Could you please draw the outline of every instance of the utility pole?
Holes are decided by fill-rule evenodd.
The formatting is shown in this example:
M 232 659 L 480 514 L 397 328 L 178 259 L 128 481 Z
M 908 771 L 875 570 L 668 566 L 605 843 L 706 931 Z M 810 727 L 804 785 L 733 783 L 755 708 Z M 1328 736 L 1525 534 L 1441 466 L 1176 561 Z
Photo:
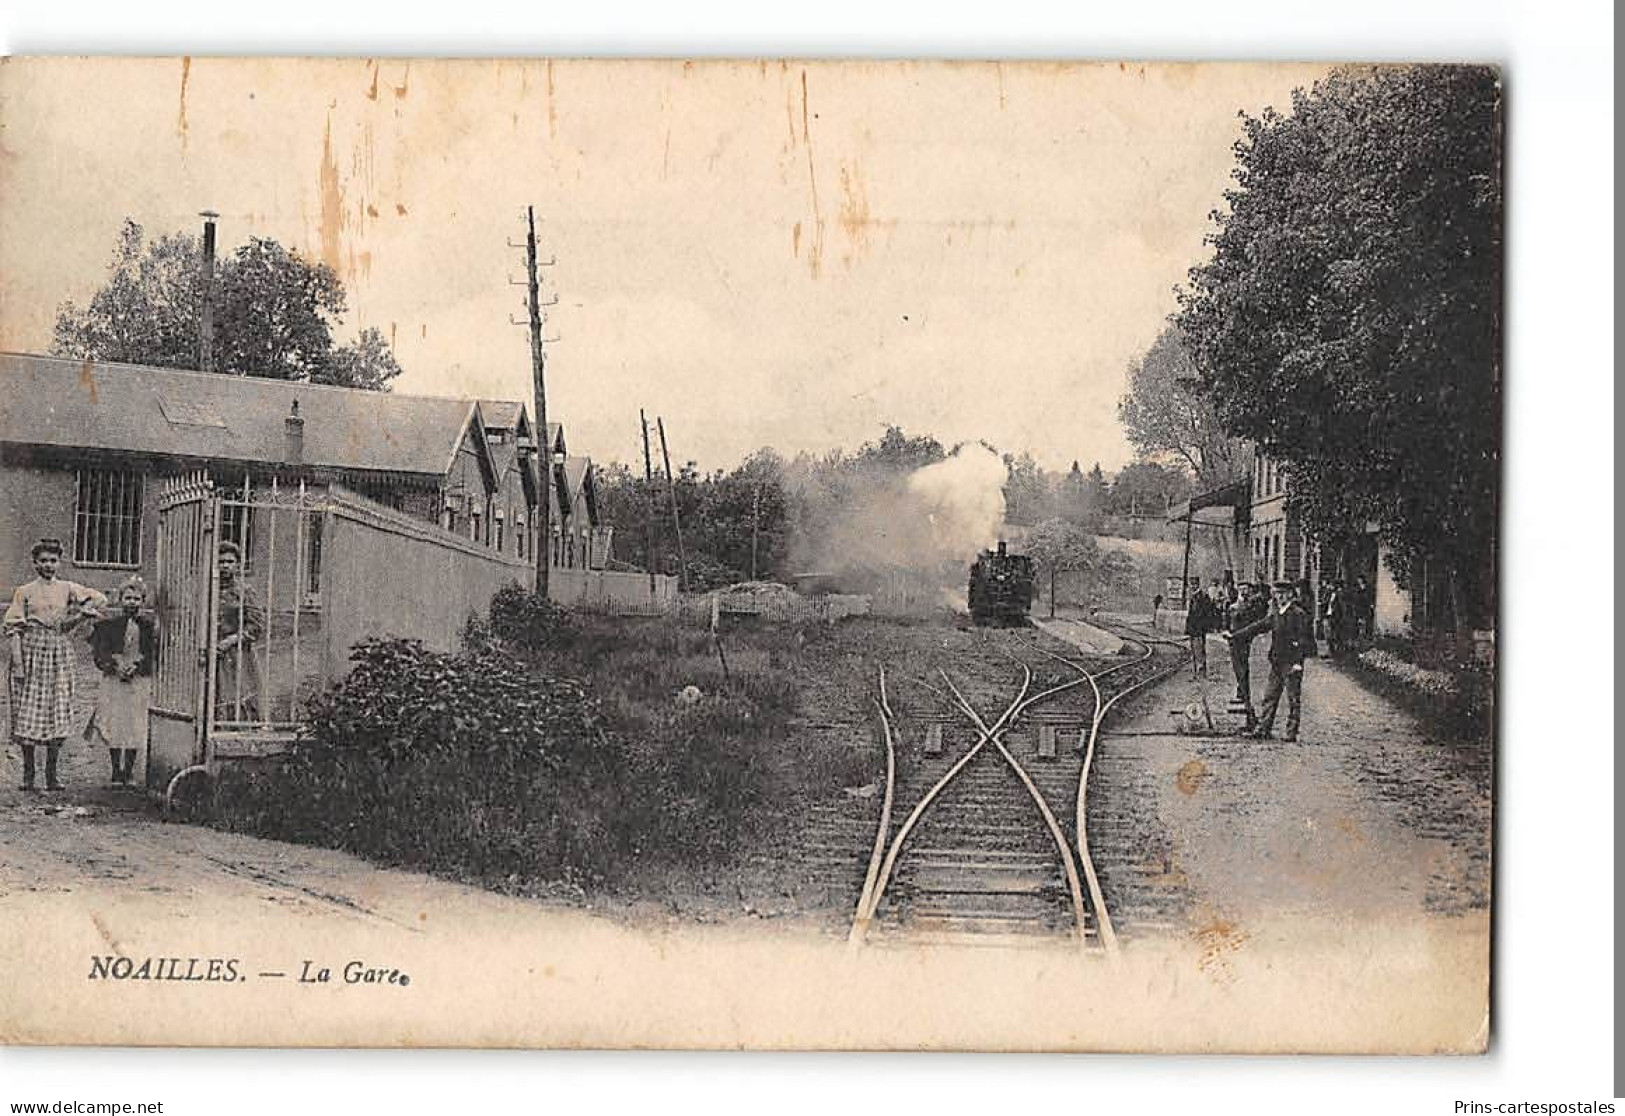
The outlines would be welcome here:
M 545 263 L 539 262 L 533 205 L 527 208 L 527 237 L 525 246 L 527 255 L 527 298 L 539 456 L 542 463 L 539 530 L 540 542 L 536 549 L 536 594 L 544 599 L 548 597 L 552 545 L 550 504 L 555 485 L 552 441 L 548 433 L 545 385 L 545 365 L 542 308 L 539 293 L 539 268 L 556 262 L 553 258 Z M 546 305 L 556 304 L 556 297 Z
M 213 371 L 214 298 L 216 249 L 216 220 L 220 214 L 207 210 L 200 213 L 204 220 L 202 249 L 203 293 L 200 332 L 199 370 L 205 372 Z
M 1188 610 L 1190 603 L 1189 574 L 1192 539 L 1192 523 L 1194 510 L 1187 501 L 1186 525 L 1181 590 L 1181 601 Z
M 679 563 L 679 590 L 685 589 L 687 584 L 686 561 L 682 537 L 679 509 L 666 438 L 663 426 L 663 419 L 657 416 L 657 428 L 662 449 L 662 453 L 673 517 Z
M 646 490 L 648 502 L 648 513 L 645 530 L 650 592 L 652 600 L 655 592 L 656 561 L 655 550 L 657 499 L 653 481 L 649 429 L 644 411 L 640 407 L 640 417 L 645 465 Z
M 759 476 L 756 480 L 753 499 L 750 573 L 751 581 L 756 581 L 758 577 L 758 549 L 759 523 L 762 483 Z

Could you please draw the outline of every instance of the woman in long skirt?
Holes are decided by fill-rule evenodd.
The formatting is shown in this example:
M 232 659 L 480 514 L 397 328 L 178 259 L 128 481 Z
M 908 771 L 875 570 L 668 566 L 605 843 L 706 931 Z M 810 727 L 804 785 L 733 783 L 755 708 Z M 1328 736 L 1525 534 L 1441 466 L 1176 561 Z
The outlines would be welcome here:
M 23 752 L 23 791 L 35 791 L 36 748 L 44 745 L 47 790 L 62 790 L 58 777 L 59 752 L 71 726 L 75 668 L 73 648 L 68 637 L 71 631 L 107 604 L 105 594 L 57 577 L 64 549 L 57 539 L 45 538 L 30 548 L 37 578 L 17 588 L 3 621 L 9 649 L 11 733 Z
M 113 787 L 131 786 L 136 755 L 145 748 L 157 646 L 157 630 L 152 616 L 142 613 L 147 588 L 140 576 L 131 576 L 119 589 L 120 612 L 96 622 L 90 637 L 92 656 L 101 675 L 95 712 L 85 730 L 85 739 L 100 742 L 108 749 Z

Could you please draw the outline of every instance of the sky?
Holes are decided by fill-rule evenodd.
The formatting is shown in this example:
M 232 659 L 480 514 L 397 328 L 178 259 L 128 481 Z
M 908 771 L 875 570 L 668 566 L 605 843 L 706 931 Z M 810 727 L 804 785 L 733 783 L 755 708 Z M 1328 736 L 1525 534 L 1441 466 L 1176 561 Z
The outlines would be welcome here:
M 951 444 L 977 438 L 1061 470 L 1075 460 L 1115 470 L 1133 457 L 1116 418 L 1129 364 L 1157 336 L 1228 187 L 1240 112 L 1283 106 L 1325 66 L 1182 64 L 404 61 L 235 59 L 7 60 L 0 83 L 0 348 L 44 352 L 58 305 L 87 299 L 99 285 L 126 215 L 154 233 L 200 228 L 199 210 L 218 210 L 221 252 L 263 235 L 335 266 L 350 292 L 340 340 L 375 325 L 394 340 L 402 392 L 529 399 L 531 370 L 523 297 L 525 206 L 536 208 L 548 298 L 548 417 L 565 424 L 572 451 L 602 460 L 641 461 L 638 408 L 664 418 L 674 460 L 728 468 L 761 445 L 787 453 L 856 447 L 895 423 Z

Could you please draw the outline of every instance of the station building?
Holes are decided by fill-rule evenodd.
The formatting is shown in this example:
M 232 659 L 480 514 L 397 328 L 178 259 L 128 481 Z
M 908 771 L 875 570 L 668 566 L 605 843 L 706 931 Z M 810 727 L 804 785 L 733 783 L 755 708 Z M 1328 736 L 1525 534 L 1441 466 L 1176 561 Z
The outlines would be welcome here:
M 1408 590 L 1400 586 L 1386 563 L 1388 548 L 1381 542 L 1376 523 L 1366 523 L 1353 541 L 1335 551 L 1310 536 L 1291 497 L 1289 470 L 1254 446 L 1250 474 L 1193 494 L 1190 500 L 1169 510 L 1169 522 L 1186 524 L 1188 538 L 1198 529 L 1223 556 L 1223 576 L 1233 580 L 1263 582 L 1308 580 L 1318 593 L 1322 583 L 1336 579 L 1352 586 L 1362 575 L 1373 591 L 1374 629 L 1378 634 L 1408 636 L 1416 629 L 1433 626 L 1441 615 L 1441 598 L 1425 564 L 1417 585 Z M 1216 577 L 1220 572 L 1192 568 L 1191 579 Z
M 33 577 L 29 546 L 41 536 L 58 537 L 65 545 L 62 576 L 106 590 L 155 562 L 158 494 L 166 478 L 203 473 L 224 489 L 261 486 L 274 476 L 280 484 L 336 484 L 511 559 L 535 561 L 541 498 L 550 501 L 552 537 L 547 546 L 554 566 L 599 569 L 609 560 L 609 531 L 599 523 L 591 460 L 568 455 L 563 426 L 549 423 L 546 440 L 550 484 L 542 488 L 543 463 L 527 407 L 521 402 L 417 396 L 254 377 L 0 352 L 0 594 Z M 241 542 L 250 565 L 258 556 L 251 508 L 230 513 L 220 535 Z M 319 578 L 321 534 L 310 532 L 304 568 Z

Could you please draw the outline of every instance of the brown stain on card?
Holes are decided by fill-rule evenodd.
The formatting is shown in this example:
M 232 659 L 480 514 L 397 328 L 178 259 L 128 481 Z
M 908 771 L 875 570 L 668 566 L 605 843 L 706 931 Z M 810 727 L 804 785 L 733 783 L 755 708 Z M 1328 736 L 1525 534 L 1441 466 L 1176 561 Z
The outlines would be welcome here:
M 553 63 L 550 59 L 545 65 L 548 127 L 550 139 L 556 140 L 558 135 L 558 120 L 556 108 L 556 94 Z
M 1194 795 L 1200 788 L 1203 782 L 1211 775 L 1201 759 L 1192 759 L 1181 766 L 1176 774 L 1175 781 L 1176 788 L 1184 795 Z
M 843 164 L 839 176 L 842 199 L 839 221 L 856 253 L 867 247 L 869 228 L 872 220 L 864 186 L 857 167 Z
M 344 196 L 332 144 L 331 114 L 329 114 L 324 130 L 322 157 L 319 172 L 319 194 L 321 206 L 320 259 L 337 273 L 343 267 L 342 235 L 345 223 Z
M 821 212 L 816 173 L 814 153 L 810 135 L 810 116 L 807 71 L 803 68 L 800 73 L 801 95 L 802 143 L 805 150 L 809 179 L 810 197 L 813 215 L 812 236 L 809 246 L 808 265 L 813 278 L 818 278 L 821 272 L 824 222 Z
M 123 956 L 124 952 L 121 945 L 98 914 L 92 913 L 90 917 L 99 935 L 102 939 L 114 953 Z
M 191 61 L 189 55 L 181 59 L 181 73 L 177 127 L 177 131 L 184 152 L 188 136 L 188 124 L 186 103 Z
M 82 363 L 80 374 L 80 382 L 86 389 L 89 397 L 89 401 L 92 406 L 96 405 L 98 401 L 98 393 L 94 373 L 94 362 L 87 358 Z
M 1200 949 L 1198 968 L 1216 983 L 1232 983 L 1235 978 L 1229 959 L 1251 938 L 1251 934 L 1245 930 L 1234 920 L 1215 914 L 1209 921 L 1192 932 L 1192 937 Z

